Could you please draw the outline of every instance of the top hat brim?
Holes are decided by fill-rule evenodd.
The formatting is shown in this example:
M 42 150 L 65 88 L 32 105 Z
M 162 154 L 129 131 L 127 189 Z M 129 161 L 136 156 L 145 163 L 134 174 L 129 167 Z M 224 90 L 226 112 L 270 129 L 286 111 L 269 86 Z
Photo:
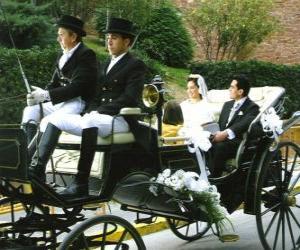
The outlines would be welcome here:
M 86 36 L 86 32 L 84 30 L 77 26 L 70 24 L 71 23 L 58 22 L 56 25 L 56 26 L 65 28 L 70 29 L 81 36 Z
M 128 35 L 135 37 L 136 35 L 136 33 L 132 32 L 125 31 L 120 29 L 107 29 L 102 31 L 104 32 L 103 33 L 107 34 L 108 33 L 114 33 Z

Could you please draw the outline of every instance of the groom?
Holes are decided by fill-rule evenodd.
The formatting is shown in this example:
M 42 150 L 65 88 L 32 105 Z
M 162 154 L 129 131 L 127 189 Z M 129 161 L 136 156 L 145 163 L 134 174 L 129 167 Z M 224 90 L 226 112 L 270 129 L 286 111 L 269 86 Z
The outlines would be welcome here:
M 220 131 L 215 134 L 212 141 L 213 145 L 211 149 L 212 155 L 212 161 L 210 165 L 212 173 L 210 177 L 215 178 L 220 177 L 224 169 L 225 163 L 227 159 L 234 158 L 240 143 L 243 139 L 243 135 L 247 130 L 249 126 L 259 112 L 259 106 L 249 99 L 248 95 L 250 90 L 250 86 L 248 78 L 243 75 L 236 75 L 233 79 L 230 85 L 229 90 L 231 101 L 224 103 L 219 120 Z

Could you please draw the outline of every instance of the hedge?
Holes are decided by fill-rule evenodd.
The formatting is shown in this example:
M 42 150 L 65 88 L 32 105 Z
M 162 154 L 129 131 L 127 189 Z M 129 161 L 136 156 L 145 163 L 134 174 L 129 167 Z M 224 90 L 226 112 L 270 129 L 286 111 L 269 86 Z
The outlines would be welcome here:
M 26 76 L 30 85 L 32 85 L 44 87 L 51 78 L 54 68 L 55 62 L 57 57 L 58 47 L 48 47 L 42 50 L 38 47 L 28 50 L 14 50 L 0 47 L 0 118 L 1 124 L 6 123 L 20 123 L 22 116 L 22 111 L 26 104 L 26 90 L 18 64 L 16 56 L 16 52 L 17 52 L 23 67 Z M 19 96 L 18 98 L 9 99 L 10 97 L 14 97 Z
M 285 118 L 290 117 L 292 113 L 300 109 L 300 99 L 298 95 L 300 94 L 300 65 L 282 65 L 252 60 L 254 61 L 247 61 L 239 62 L 233 61 L 213 62 L 195 63 L 191 65 L 191 72 L 201 74 L 205 79 L 209 89 L 224 89 L 228 88 L 233 75 L 241 73 L 246 75 L 250 78 L 252 87 L 269 86 L 281 86 L 286 89 L 285 112 Z

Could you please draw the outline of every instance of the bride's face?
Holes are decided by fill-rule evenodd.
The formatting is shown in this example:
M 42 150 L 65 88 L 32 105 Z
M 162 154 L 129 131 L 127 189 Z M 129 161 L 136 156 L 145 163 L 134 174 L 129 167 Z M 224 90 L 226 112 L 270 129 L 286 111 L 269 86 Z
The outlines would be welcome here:
M 187 93 L 189 98 L 192 99 L 200 99 L 199 89 L 196 84 L 192 81 L 189 81 L 187 84 Z

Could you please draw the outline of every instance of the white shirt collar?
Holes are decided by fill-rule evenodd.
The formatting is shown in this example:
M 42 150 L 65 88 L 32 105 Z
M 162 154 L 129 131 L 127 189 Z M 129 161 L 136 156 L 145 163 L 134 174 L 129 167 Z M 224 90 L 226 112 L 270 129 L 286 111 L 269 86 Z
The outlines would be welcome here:
M 66 63 L 71 57 L 76 50 L 79 46 L 81 43 L 80 41 L 77 45 L 70 50 L 68 51 L 64 51 L 63 49 L 63 55 L 60 57 L 58 65 L 59 65 L 59 69 L 62 69 Z
M 79 46 L 81 43 L 80 41 L 77 45 L 70 50 L 67 51 L 63 50 L 63 54 L 65 54 L 69 56 L 67 57 L 71 57 L 75 51 Z
M 114 56 L 111 57 L 111 61 L 114 61 L 115 63 L 119 61 L 127 52 L 125 52 L 120 55 L 116 57 Z
M 111 59 L 110 63 L 107 69 L 106 73 L 108 73 L 115 64 L 120 60 L 121 60 L 122 56 L 123 58 L 127 52 L 123 53 L 120 55 L 116 57 L 112 56 Z
M 238 107 L 241 107 L 247 98 L 247 97 L 247 96 L 240 99 L 237 101 L 235 101 L 233 106 L 236 107 L 238 104 Z

